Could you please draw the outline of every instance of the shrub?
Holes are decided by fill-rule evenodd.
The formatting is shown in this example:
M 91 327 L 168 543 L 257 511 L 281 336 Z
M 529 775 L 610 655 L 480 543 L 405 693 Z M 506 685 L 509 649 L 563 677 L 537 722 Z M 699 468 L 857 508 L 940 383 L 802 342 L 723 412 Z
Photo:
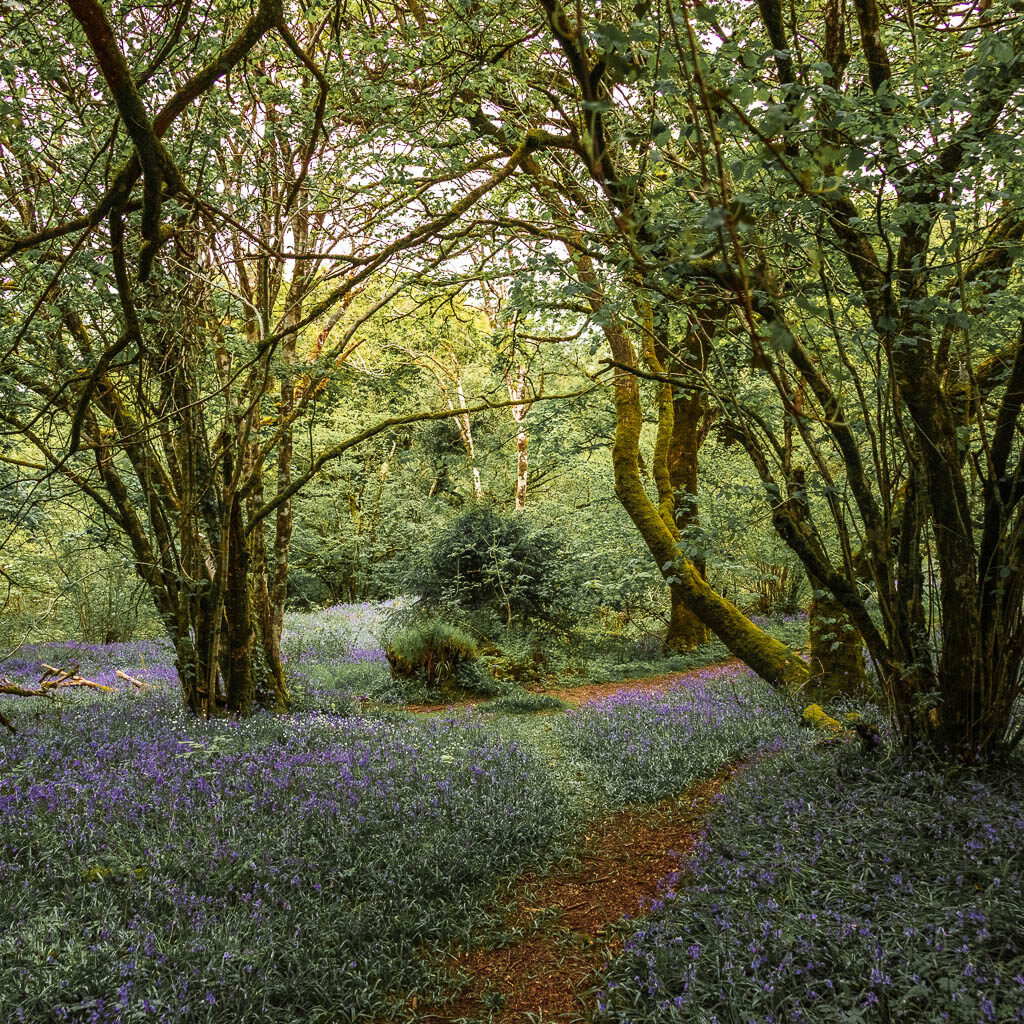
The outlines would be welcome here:
M 554 620 L 566 614 L 577 588 L 567 585 L 569 550 L 555 534 L 536 526 L 523 514 L 505 515 L 486 505 L 477 505 L 455 519 L 440 534 L 431 547 L 428 568 L 412 584 L 411 589 L 429 606 L 449 605 L 477 613 L 487 611 L 508 625 L 528 619 Z
M 504 633 L 489 660 L 495 676 L 508 681 L 520 689 L 527 686 L 542 687 L 553 678 L 561 678 L 567 670 L 566 654 L 572 645 L 568 636 L 549 623 L 537 622 L 526 628 L 518 627 Z
M 488 692 L 486 676 L 478 663 L 476 644 L 470 635 L 458 627 L 435 618 L 419 620 L 399 629 L 389 638 L 386 649 L 386 657 L 395 678 L 412 681 L 430 690 L 435 690 L 446 696 L 456 691 L 475 693 Z

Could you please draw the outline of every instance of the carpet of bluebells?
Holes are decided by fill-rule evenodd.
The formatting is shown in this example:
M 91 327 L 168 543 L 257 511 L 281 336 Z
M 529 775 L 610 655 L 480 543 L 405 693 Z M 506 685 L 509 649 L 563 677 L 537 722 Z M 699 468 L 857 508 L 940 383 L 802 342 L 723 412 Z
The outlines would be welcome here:
M 584 765 L 591 780 L 611 804 L 650 802 L 677 793 L 698 779 L 714 775 L 721 766 L 758 751 L 778 748 L 782 744 L 800 744 L 808 735 L 774 692 L 737 664 L 711 667 L 689 676 L 687 687 L 656 693 L 624 691 L 568 713 L 561 724 L 561 737 L 565 746 Z
M 564 853 L 583 817 L 623 803 L 657 801 L 741 758 L 749 763 L 722 794 L 689 870 L 610 962 L 595 1018 L 607 1024 L 686 1021 L 701 1024 L 1024 1022 L 1023 774 L 944 776 L 880 751 L 871 757 L 847 746 L 820 748 L 770 690 L 733 665 L 704 669 L 675 691 L 623 693 L 568 712 L 536 695 L 467 712 L 412 717 L 401 712 L 378 641 L 381 608 L 362 604 L 290 616 L 282 644 L 299 699 L 294 714 L 201 722 L 183 713 L 169 646 L 160 643 L 28 645 L 3 659 L 0 672 L 23 685 L 35 682 L 48 662 L 112 687 L 113 694 L 73 691 L 52 702 L 0 696 L 0 709 L 18 725 L 17 735 L 0 732 L 0 1016 L 1 1024 L 255 1021 L 322 1024 L 388 1017 L 415 994 L 424 1006 L 452 992 L 444 950 L 500 930 L 502 900 L 518 874 Z M 115 673 L 118 669 L 153 685 L 142 693 Z
M 529 750 L 486 729 L 481 715 L 340 715 L 316 709 L 285 717 L 262 714 L 245 721 L 196 721 L 182 711 L 165 647 L 153 645 L 23 649 L 2 670 L 26 683 L 37 677 L 39 661 L 77 663 L 82 673 L 121 690 L 113 694 L 70 693 L 56 704 L 0 697 L 19 734 L 0 737 L 0 1020 L 11 1022 L 243 1021 L 338 1022 L 387 1013 L 395 1000 L 413 993 L 429 998 L 444 989 L 438 950 L 487 926 L 501 883 L 559 851 L 571 818 L 563 798 Z M 117 667 L 157 684 L 150 693 L 136 694 L 113 674 Z
M 400 704 L 402 695 L 395 688 L 378 636 L 382 622 L 396 602 L 387 602 L 382 604 L 339 605 L 313 612 L 290 613 L 286 618 L 282 641 L 282 649 L 292 693 L 300 706 L 336 709 L 343 706 L 344 697 L 362 697 Z
M 818 1024 L 954 1022 L 961 1024 L 1024 1022 L 1024 815 L 1021 765 L 1001 775 L 981 777 L 966 773 L 951 778 L 898 758 L 834 749 L 780 754 L 747 767 L 722 796 L 695 859 L 692 876 L 629 937 L 623 953 L 609 965 L 597 1019 L 604 1022 L 702 1022 L 706 1024 Z

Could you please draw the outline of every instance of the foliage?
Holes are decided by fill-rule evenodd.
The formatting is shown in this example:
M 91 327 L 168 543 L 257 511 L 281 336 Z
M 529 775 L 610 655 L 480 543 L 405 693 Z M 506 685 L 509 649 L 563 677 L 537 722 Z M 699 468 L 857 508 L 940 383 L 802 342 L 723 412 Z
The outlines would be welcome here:
M 487 661 L 496 678 L 507 681 L 517 686 L 541 687 L 560 684 L 574 669 L 578 670 L 580 634 L 578 630 L 566 631 L 549 622 L 532 622 L 502 631 L 495 643 L 488 651 Z M 472 616 L 470 621 L 477 621 L 477 616 Z
M 406 625 L 398 628 L 387 637 L 385 649 L 386 658 L 396 679 L 409 681 L 429 691 L 435 691 L 445 697 L 458 692 L 487 694 L 495 692 L 495 685 L 484 668 L 479 662 L 476 644 L 472 637 L 462 629 L 438 618 L 417 617 Z
M 525 515 L 503 513 L 493 506 L 481 504 L 473 507 L 450 522 L 430 547 L 428 571 L 413 582 L 412 590 L 430 607 L 451 606 L 477 613 L 489 613 L 508 626 L 529 619 L 552 620 L 564 615 L 568 607 L 571 588 L 567 546 L 550 530 L 536 525 Z
M 751 1021 L 862 1022 L 1007 1022 L 1024 1020 L 1024 944 L 1021 933 L 1024 824 L 1020 765 L 1002 773 L 945 775 L 895 756 L 868 758 L 849 749 L 776 755 L 741 772 L 715 813 L 693 863 L 694 880 L 680 879 L 678 891 L 632 934 L 621 956 L 610 964 L 599 1019 L 626 1023 L 702 1021 L 732 1024 Z
M 719 767 L 762 746 L 801 741 L 795 720 L 769 687 L 752 685 L 752 678 L 736 666 L 708 669 L 695 680 L 688 679 L 682 688 L 661 693 L 623 692 L 566 714 L 561 736 L 567 748 L 585 763 L 594 783 L 612 803 L 648 802 L 679 792 L 698 779 L 712 775 Z
M 560 711 L 566 710 L 568 706 L 564 701 L 552 695 L 521 690 L 516 690 L 498 697 L 484 705 L 481 710 L 515 714 L 529 714 L 541 712 Z
M 25 641 L 68 640 L 108 643 L 153 637 L 162 630 L 144 583 L 135 576 L 130 549 L 118 529 L 74 500 L 74 494 L 60 490 L 52 480 L 48 486 L 34 491 L 37 507 L 29 503 L 14 508 L 0 540 L 0 645 L 12 646 Z
M 0 999 L 6 1021 L 88 1021 L 104 1024 L 133 1020 L 233 1022 L 258 1018 L 300 1024 L 387 1016 L 406 992 L 436 993 L 445 982 L 433 952 L 483 926 L 495 883 L 556 854 L 568 822 L 564 801 L 528 752 L 513 742 L 491 738 L 475 716 L 404 720 L 316 714 L 204 723 L 184 714 L 171 686 L 155 696 L 77 701 L 62 712 L 23 722 L 19 736 L 0 739 L 0 805 L 5 810 L 0 845 Z

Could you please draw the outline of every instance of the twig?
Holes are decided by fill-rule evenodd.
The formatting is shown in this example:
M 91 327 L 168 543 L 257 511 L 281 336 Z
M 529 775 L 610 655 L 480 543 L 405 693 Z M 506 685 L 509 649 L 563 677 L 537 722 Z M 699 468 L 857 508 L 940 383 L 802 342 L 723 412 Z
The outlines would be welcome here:
M 587 905 L 591 902 L 588 900 L 584 900 L 577 903 L 561 908 L 562 912 L 567 912 Z M 593 909 L 593 906 L 590 906 L 590 909 Z

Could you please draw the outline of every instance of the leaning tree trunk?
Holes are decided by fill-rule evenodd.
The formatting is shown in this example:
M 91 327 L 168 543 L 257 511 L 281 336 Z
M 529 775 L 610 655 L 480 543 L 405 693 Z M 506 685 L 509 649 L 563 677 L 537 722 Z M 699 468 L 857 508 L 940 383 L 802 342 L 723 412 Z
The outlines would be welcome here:
M 638 460 L 642 415 L 637 377 L 625 369 L 617 368 L 614 380 L 616 429 L 612 455 L 616 494 L 638 530 L 677 598 L 741 660 L 770 684 L 792 695 L 798 694 L 808 680 L 807 666 L 789 648 L 756 626 L 734 605 L 711 588 L 681 550 L 671 524 L 648 495 L 640 476 Z M 633 347 L 620 324 L 606 325 L 605 331 L 616 362 L 626 366 L 635 366 Z M 661 409 L 663 414 L 667 404 L 662 396 Z
M 637 376 L 622 367 L 637 369 L 634 350 L 621 321 L 607 317 L 604 289 L 588 253 L 588 248 L 559 194 L 542 185 L 539 192 L 565 227 L 566 247 L 581 283 L 585 286 L 587 303 L 595 314 L 604 314 L 604 332 L 615 361 L 614 392 L 616 427 L 612 456 L 616 495 L 639 532 L 672 591 L 674 599 L 687 608 L 739 658 L 773 686 L 795 695 L 807 684 L 807 667 L 795 653 L 752 623 L 735 606 L 712 589 L 680 549 L 677 528 L 673 520 L 674 506 L 665 500 L 665 491 L 672 496 L 667 461 L 658 470 L 660 508 L 649 497 L 639 473 L 639 444 L 643 420 Z M 659 434 L 666 447 L 672 431 L 672 398 L 670 389 L 667 399 L 663 390 L 659 404 Z M 536 162 L 527 157 L 522 166 L 540 182 L 544 175 Z M 653 329 L 647 342 L 653 348 Z

